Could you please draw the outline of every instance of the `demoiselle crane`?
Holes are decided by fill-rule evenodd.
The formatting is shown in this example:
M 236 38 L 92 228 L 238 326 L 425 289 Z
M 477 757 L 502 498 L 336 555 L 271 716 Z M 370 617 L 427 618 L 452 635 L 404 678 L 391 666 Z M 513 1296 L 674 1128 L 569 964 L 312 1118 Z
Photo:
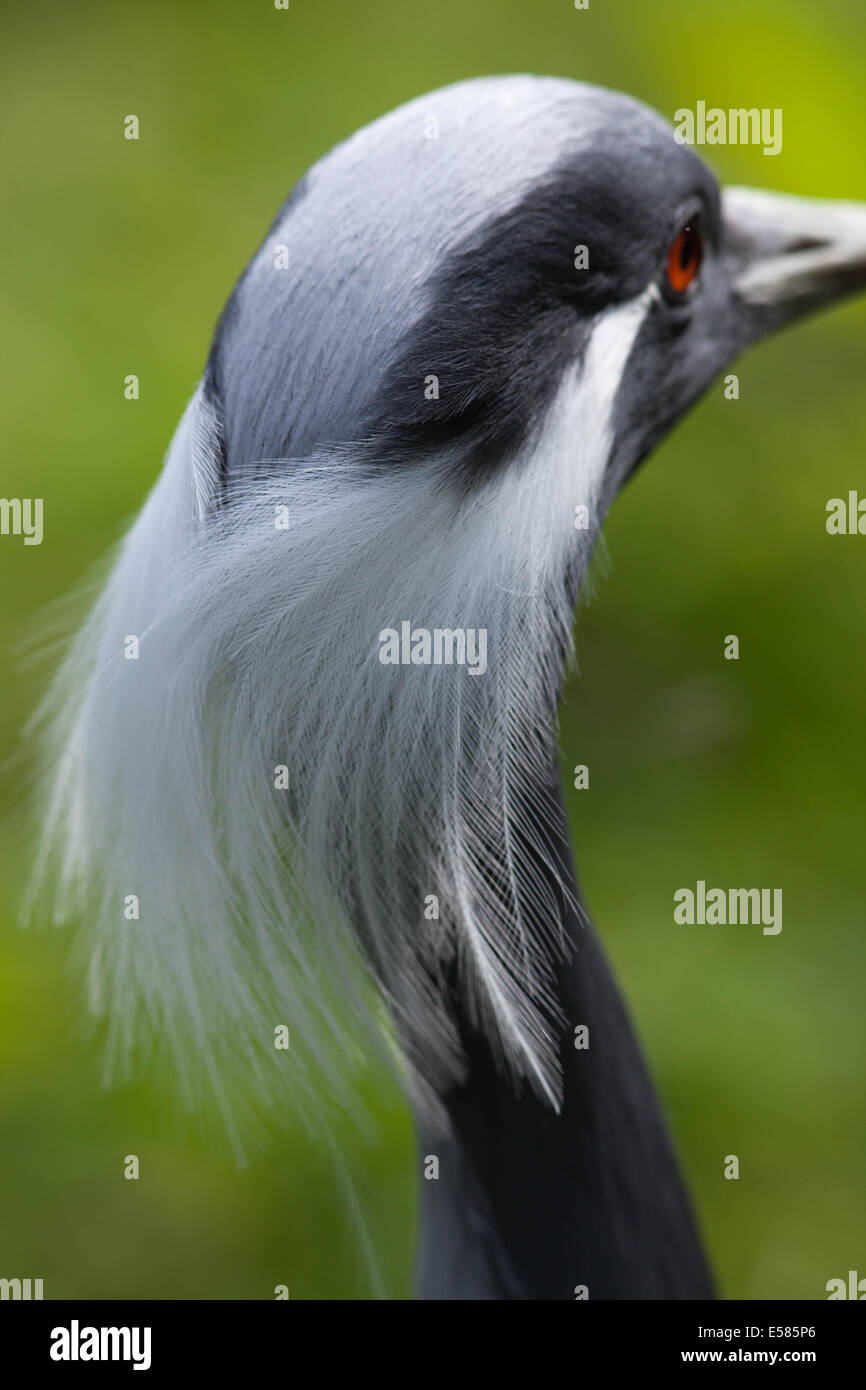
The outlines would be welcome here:
M 340 144 L 309 171 L 286 202 L 223 310 L 203 376 L 176 432 L 163 469 L 49 698 L 50 744 L 41 874 L 50 876 L 59 917 L 88 910 L 94 1004 L 107 1010 L 118 1047 L 130 1043 L 144 1014 L 185 1064 L 221 1079 L 239 1060 L 283 1075 L 303 1106 L 346 1104 L 345 1057 L 359 1036 L 380 1037 L 383 1002 L 417 1122 L 421 1160 L 435 1159 L 438 1177 L 423 1183 L 418 1295 L 445 1298 L 705 1298 L 713 1289 L 662 1116 L 619 991 L 579 900 L 556 767 L 556 707 L 572 644 L 573 606 L 607 507 L 647 453 L 744 347 L 866 283 L 865 207 L 720 188 L 709 169 L 658 115 L 626 96 L 564 80 L 517 76 L 463 82 L 402 106 Z M 272 1059 L 275 1026 L 288 1025 L 291 1049 Z M 573 1046 L 575 1028 L 588 1028 L 589 1048 Z

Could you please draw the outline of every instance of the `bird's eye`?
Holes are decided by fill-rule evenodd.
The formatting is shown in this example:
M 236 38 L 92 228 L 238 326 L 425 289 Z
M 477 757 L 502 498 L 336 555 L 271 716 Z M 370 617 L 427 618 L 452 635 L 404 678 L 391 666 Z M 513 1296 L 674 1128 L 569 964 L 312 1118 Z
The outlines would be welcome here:
M 677 295 L 683 295 L 697 279 L 703 256 L 703 239 L 699 221 L 696 217 L 683 226 L 670 245 L 667 257 L 667 279 L 669 288 Z

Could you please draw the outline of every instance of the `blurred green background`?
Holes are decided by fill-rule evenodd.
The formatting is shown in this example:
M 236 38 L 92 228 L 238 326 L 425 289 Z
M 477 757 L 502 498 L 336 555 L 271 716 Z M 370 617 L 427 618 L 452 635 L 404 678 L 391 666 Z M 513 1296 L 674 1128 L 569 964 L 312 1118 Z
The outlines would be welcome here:
M 283 1283 L 295 1298 L 372 1296 L 332 1163 L 303 1136 L 276 1130 L 242 1171 L 203 1123 L 184 1120 L 160 1076 L 103 1090 L 98 1045 L 86 1036 L 66 935 L 14 927 L 25 864 L 13 823 L 24 770 L 13 755 L 39 685 L 16 654 L 45 605 L 77 584 L 139 506 L 202 367 L 219 309 L 292 183 L 337 140 L 404 99 L 465 76 L 519 70 L 581 78 L 634 93 L 667 114 L 696 103 L 784 109 L 784 147 L 776 159 L 753 147 L 706 150 L 723 180 L 821 196 L 866 198 L 865 9 L 846 0 L 730 0 L 717 6 L 666 0 L 597 0 L 578 13 L 569 0 L 359 4 L 356 0 L 293 0 L 287 14 L 260 3 L 117 3 L 3 7 L 0 94 L 2 158 L 2 496 L 44 496 L 46 536 L 40 548 L 0 538 L 0 752 L 9 807 L 0 902 L 0 1276 L 44 1277 L 46 1297 L 267 1298 Z M 866 539 L 825 534 L 825 502 L 865 483 L 866 307 L 846 305 L 764 345 L 740 363 L 741 399 L 726 402 L 719 385 L 648 464 L 618 503 L 606 529 L 607 573 L 577 621 L 581 675 L 570 682 L 563 708 L 563 767 L 589 763 L 592 787 L 569 800 L 584 891 L 632 1007 L 666 1104 L 725 1297 L 823 1298 L 827 1279 L 864 1266 L 862 1185 L 863 931 L 866 744 L 863 728 Z M 377 1126 L 359 1161 L 359 1180 L 389 1297 L 410 1294 L 417 1171 L 408 1116 L 394 1088 L 369 1078 Z M 724 885 L 783 886 L 783 933 L 674 927 L 671 894 L 699 877 Z M 122 1180 L 122 1158 L 133 1151 L 143 1162 L 140 1182 Z M 722 637 L 740 635 L 740 662 L 722 660 Z M 124 401 L 123 377 L 140 375 L 141 400 Z M 141 119 L 139 143 L 121 138 L 127 113 Z M 740 1156 L 740 1181 L 722 1178 L 727 1153 Z

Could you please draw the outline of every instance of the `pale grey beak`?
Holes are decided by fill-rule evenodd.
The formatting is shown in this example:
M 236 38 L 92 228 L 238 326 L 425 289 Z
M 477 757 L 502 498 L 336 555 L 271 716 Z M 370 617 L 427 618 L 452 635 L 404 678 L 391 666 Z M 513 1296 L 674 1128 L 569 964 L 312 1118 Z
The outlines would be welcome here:
M 866 204 L 840 201 L 807 199 L 743 188 L 730 188 L 723 195 L 723 252 L 730 265 L 733 298 L 741 304 L 749 321 L 748 340 L 754 340 L 800 316 L 830 304 L 866 287 Z

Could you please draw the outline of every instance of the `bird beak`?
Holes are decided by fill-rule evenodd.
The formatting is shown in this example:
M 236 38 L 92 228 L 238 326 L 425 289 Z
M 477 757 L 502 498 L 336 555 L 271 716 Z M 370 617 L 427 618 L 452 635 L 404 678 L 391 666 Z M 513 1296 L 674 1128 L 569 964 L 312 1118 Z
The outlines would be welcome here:
M 866 204 L 849 202 L 806 199 L 744 188 L 730 188 L 723 194 L 723 253 L 730 263 L 734 299 L 742 311 L 747 343 L 755 340 L 796 319 L 866 287 Z

